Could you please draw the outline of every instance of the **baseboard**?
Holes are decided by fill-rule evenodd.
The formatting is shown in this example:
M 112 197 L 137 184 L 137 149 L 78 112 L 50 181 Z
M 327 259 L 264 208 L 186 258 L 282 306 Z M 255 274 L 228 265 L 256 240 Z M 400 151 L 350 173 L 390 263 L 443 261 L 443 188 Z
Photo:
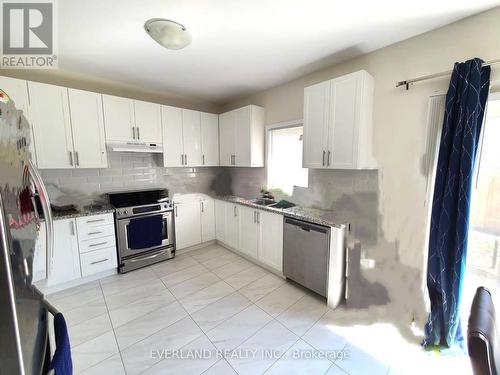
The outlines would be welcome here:
M 179 255 L 187 253 L 191 251 L 197 250 L 214 244 L 216 243 L 216 240 L 213 240 L 205 242 L 195 245 L 185 248 L 178 250 L 180 249 L 176 249 L 176 255 Z
M 53 285 L 47 285 L 47 280 L 42 280 L 35 283 L 41 292 L 46 295 L 55 293 L 78 286 L 101 279 L 110 276 L 114 275 L 118 273 L 117 269 L 111 269 L 89 276 L 69 281 L 65 283 Z

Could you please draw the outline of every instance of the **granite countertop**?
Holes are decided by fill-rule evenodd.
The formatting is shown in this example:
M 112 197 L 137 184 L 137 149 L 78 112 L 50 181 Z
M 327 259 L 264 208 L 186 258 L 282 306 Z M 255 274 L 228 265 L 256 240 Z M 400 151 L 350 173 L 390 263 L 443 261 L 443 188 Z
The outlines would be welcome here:
M 340 227 L 345 222 L 339 222 L 336 218 L 334 211 L 303 207 L 297 206 L 285 209 L 281 209 L 277 208 L 260 205 L 255 203 L 251 200 L 235 196 L 216 196 L 215 199 L 217 199 L 250 207 L 284 215 L 284 216 L 299 219 L 321 225 L 333 227 Z
M 73 218 L 109 213 L 114 213 L 115 209 L 111 205 L 107 204 L 103 204 L 101 205 L 95 205 L 85 206 L 74 211 L 64 212 L 56 211 L 52 210 L 53 220 L 59 220 Z

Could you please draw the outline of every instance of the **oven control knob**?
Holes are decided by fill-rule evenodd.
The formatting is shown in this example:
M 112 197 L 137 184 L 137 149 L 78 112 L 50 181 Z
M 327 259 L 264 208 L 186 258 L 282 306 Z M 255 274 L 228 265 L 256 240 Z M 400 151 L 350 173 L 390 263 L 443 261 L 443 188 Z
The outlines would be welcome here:
M 123 213 L 124 214 L 126 215 L 127 214 L 127 210 L 124 210 Z

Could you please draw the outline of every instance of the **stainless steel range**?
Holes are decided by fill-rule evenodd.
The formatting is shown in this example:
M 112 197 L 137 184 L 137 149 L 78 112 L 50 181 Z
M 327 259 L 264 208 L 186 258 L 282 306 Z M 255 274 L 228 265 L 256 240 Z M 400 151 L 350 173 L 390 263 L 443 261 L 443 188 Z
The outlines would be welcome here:
M 175 254 L 175 237 L 173 207 L 173 203 L 168 197 L 168 191 L 156 189 L 129 192 L 109 193 L 109 201 L 115 209 L 115 225 L 117 237 L 119 272 L 123 273 L 155 263 L 173 258 Z

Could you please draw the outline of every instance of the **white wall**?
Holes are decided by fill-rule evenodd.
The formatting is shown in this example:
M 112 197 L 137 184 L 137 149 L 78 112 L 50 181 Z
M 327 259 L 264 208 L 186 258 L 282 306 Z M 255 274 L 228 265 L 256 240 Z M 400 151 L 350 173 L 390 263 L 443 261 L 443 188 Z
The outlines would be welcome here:
M 403 266 L 425 270 L 426 255 L 425 242 L 425 213 L 424 208 L 425 178 L 421 170 L 421 159 L 424 153 L 425 140 L 424 133 L 426 122 L 428 97 L 434 92 L 447 90 L 449 78 L 427 81 L 412 86 L 409 91 L 394 88 L 397 81 L 452 69 L 454 62 L 476 57 L 488 60 L 500 58 L 500 7 L 492 10 L 345 62 L 268 90 L 232 102 L 225 106 L 224 111 L 249 104 L 255 104 L 265 107 L 267 124 L 299 119 L 303 118 L 303 90 L 306 86 L 361 69 L 367 70 L 375 79 L 374 120 L 374 153 L 379 166 L 378 187 L 379 232 L 380 242 L 393 244 L 396 250 L 396 261 Z M 500 80 L 500 68 L 493 68 L 492 80 Z M 390 297 L 413 298 L 412 294 L 401 292 Z M 382 264 L 378 264 L 382 272 L 392 272 Z M 386 283 L 392 283 L 390 274 L 385 277 Z M 383 252 L 387 249 L 380 245 L 376 251 Z

